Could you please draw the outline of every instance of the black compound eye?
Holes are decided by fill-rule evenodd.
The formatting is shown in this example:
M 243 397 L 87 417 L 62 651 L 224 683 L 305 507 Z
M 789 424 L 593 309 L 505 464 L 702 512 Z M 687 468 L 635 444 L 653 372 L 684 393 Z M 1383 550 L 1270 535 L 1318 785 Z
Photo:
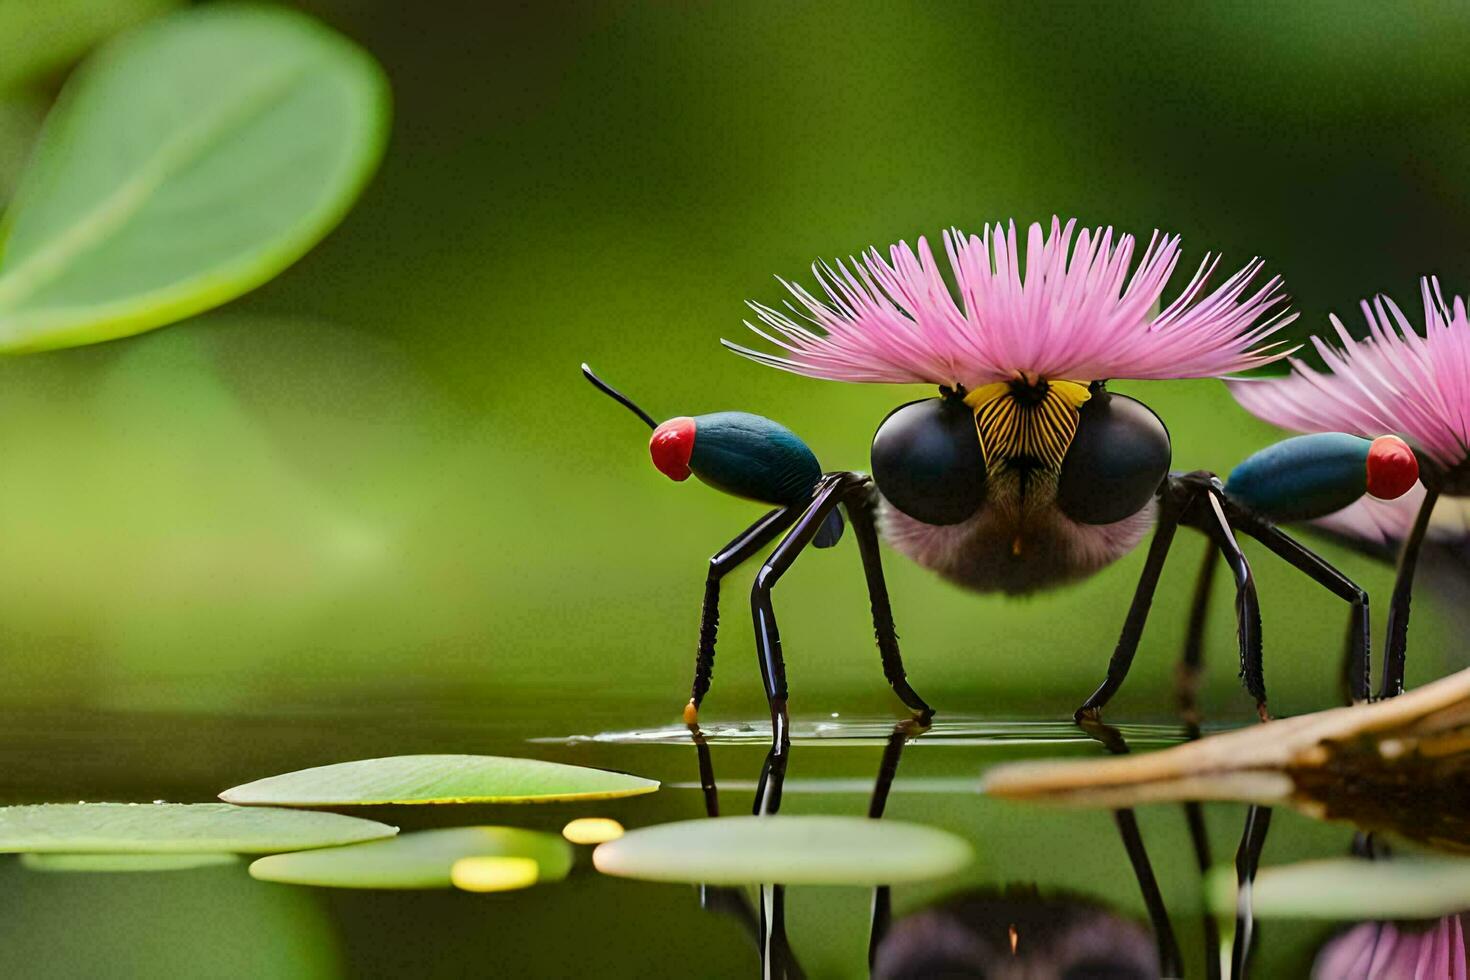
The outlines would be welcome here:
M 884 497 L 901 512 L 921 522 L 934 525 L 949 525 L 963 522 L 979 510 L 986 499 L 986 469 L 973 412 L 958 398 L 931 398 L 903 405 L 887 415 L 874 436 L 871 453 L 873 476 Z
M 1064 459 L 1058 479 L 1056 502 L 1061 511 L 1077 523 L 1099 525 L 1114 523 L 1135 514 L 1147 504 L 1169 472 L 1172 448 L 1166 427 L 1153 411 L 1134 398 L 1098 390 L 1081 406 L 1076 433 Z

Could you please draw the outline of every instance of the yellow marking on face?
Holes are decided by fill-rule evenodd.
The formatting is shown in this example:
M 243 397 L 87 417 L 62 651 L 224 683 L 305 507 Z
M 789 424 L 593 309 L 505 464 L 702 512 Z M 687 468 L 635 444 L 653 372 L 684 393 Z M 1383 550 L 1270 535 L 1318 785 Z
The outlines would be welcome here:
M 1076 431 L 1080 408 L 1091 396 L 1087 383 L 1068 380 L 1037 380 L 1033 383 L 1027 378 L 1029 390 L 1018 391 L 1010 382 L 998 382 L 982 386 L 968 393 L 963 400 L 975 412 L 977 431 L 988 468 L 994 468 L 1004 461 L 1026 456 L 1053 473 L 1059 469 Z

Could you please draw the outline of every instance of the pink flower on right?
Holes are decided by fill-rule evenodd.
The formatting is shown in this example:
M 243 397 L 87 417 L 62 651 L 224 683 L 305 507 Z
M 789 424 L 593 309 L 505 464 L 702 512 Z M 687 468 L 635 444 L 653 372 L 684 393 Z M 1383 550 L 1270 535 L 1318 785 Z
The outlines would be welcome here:
M 1317 522 L 1328 529 L 1382 547 L 1400 546 L 1399 572 L 1389 607 L 1384 673 L 1379 697 L 1390 697 L 1402 691 L 1413 573 L 1423 541 L 1465 540 L 1465 498 L 1470 497 L 1470 323 L 1464 298 L 1446 299 L 1436 279 L 1421 279 L 1424 329 L 1420 334 L 1396 304 L 1383 294 L 1361 304 L 1368 326 L 1368 338 L 1357 341 L 1335 315 L 1331 320 L 1341 346 L 1311 338 L 1327 369 L 1321 372 L 1292 357 L 1289 377 L 1269 379 L 1226 379 L 1236 400 L 1253 415 L 1282 427 L 1308 433 L 1342 431 L 1369 438 L 1392 433 L 1408 442 L 1419 459 L 1421 483 L 1395 501 L 1365 498 Z M 1441 495 L 1460 499 L 1434 513 Z
M 1470 458 L 1470 322 L 1463 297 L 1446 302 L 1435 279 L 1420 280 L 1426 329 L 1421 337 L 1393 301 L 1382 295 L 1361 304 L 1369 329 L 1369 339 L 1355 340 L 1335 315 L 1331 319 L 1342 346 L 1337 348 L 1315 336 L 1312 341 L 1329 370 L 1322 373 L 1291 357 L 1292 375 L 1275 379 L 1228 379 L 1236 401 L 1253 414 L 1278 426 L 1303 432 L 1347 431 L 1370 439 L 1388 432 L 1399 435 L 1443 471 L 1452 471 Z
M 1333 938 L 1321 949 L 1313 968 L 1313 980 L 1467 980 L 1465 933 L 1461 915 L 1451 915 L 1432 922 L 1411 925 L 1389 922 L 1364 922 Z

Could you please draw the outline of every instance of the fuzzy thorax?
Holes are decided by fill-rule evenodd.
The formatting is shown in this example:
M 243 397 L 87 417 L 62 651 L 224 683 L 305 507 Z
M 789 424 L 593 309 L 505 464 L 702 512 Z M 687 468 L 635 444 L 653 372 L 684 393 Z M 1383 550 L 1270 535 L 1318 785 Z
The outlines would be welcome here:
M 924 524 L 883 503 L 882 531 L 891 546 L 918 564 L 963 587 L 982 592 L 1001 592 L 1014 595 L 1031 593 L 1085 578 L 1135 548 L 1155 522 L 1157 504 L 1152 501 L 1132 516 L 1108 525 L 1085 525 L 1071 520 L 1055 506 L 1055 474 L 1002 467 L 990 476 L 988 501 L 974 516 L 960 524 L 941 526 Z

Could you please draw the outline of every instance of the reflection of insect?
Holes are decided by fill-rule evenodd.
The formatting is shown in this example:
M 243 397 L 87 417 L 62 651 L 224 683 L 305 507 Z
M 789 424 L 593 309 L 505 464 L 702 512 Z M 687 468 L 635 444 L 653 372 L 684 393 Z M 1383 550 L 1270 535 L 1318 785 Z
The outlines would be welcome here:
M 1003 764 L 986 772 L 982 790 L 989 797 L 1082 807 L 1114 807 L 1184 801 L 1202 872 L 1210 868 L 1206 838 L 1195 830 L 1202 820 L 1201 801 L 1249 801 L 1247 825 L 1236 860 L 1238 884 L 1254 878 L 1273 804 L 1283 804 L 1318 820 L 1347 821 L 1356 826 L 1352 852 L 1359 857 L 1384 857 L 1386 850 L 1375 834 L 1402 836 L 1432 850 L 1470 853 L 1470 824 L 1465 820 L 1470 752 L 1465 736 L 1470 707 L 1470 670 L 1463 670 L 1388 701 L 1301 715 L 1267 726 L 1253 726 L 1158 751 L 1106 760 L 1057 760 Z M 1398 926 L 1377 922 L 1355 929 L 1325 950 L 1314 977 L 1464 976 L 1463 934 L 1459 919 L 1450 916 L 1401 933 Z M 1249 946 L 1251 889 L 1241 886 L 1232 962 L 1243 966 Z M 1451 953 L 1460 973 L 1437 968 Z M 1411 935 L 1423 929 L 1437 933 L 1421 942 Z M 1419 906 L 1415 914 L 1434 914 L 1445 909 Z M 1420 969 L 1395 969 L 1404 961 Z
M 1092 899 L 1081 896 L 1044 894 L 1034 887 L 1012 885 L 1006 888 L 961 893 L 898 921 L 876 953 L 872 976 L 886 980 L 915 980 L 938 977 L 1026 978 L 1108 978 L 1112 980 L 1144 980 L 1183 973 L 1163 971 L 1147 931 Z
M 1182 977 L 1184 957 L 1139 826 L 1131 808 L 1114 812 L 1117 831 L 1152 926 L 1153 943 L 1144 929 L 1079 896 L 1041 892 L 1035 884 L 1013 883 L 1000 890 L 967 892 L 894 922 L 891 886 L 877 886 L 872 893 L 868 956 L 874 977 L 992 976 L 1001 977 Z M 701 907 L 733 918 L 753 938 L 762 960 L 761 976 L 796 980 L 804 976 L 786 928 L 784 886 L 761 886 L 756 908 L 739 887 L 701 885 L 699 891 Z M 908 741 L 925 730 L 908 720 L 895 725 L 885 743 L 866 808 L 869 819 L 884 818 Z M 707 817 L 719 817 L 719 794 L 709 742 L 696 725 L 693 734 Z M 1082 729 L 1113 753 L 1128 752 L 1123 733 L 1104 724 L 1087 722 Z M 1244 877 L 1253 876 L 1263 839 L 1248 828 L 1236 861 Z M 1208 912 L 1203 918 L 1205 964 L 1219 965 L 1221 949 L 1216 919 Z M 1201 834 L 1193 840 L 1201 875 L 1214 867 L 1201 809 L 1192 803 Z M 1122 898 L 1119 883 L 1111 877 L 1096 884 L 1114 901 Z M 1237 918 L 1236 936 L 1250 936 L 1251 920 Z M 1243 958 L 1231 975 L 1245 976 Z
M 1049 236 L 1031 226 L 1023 275 L 1015 227 L 989 229 L 983 238 L 946 232 L 945 242 L 958 294 L 945 281 L 927 244 L 893 246 L 889 262 L 873 250 L 852 265 L 817 266 L 825 301 L 794 285 L 791 313 L 752 305 L 782 356 L 734 348 L 757 362 L 832 381 L 936 384 L 939 396 L 904 404 L 882 420 L 872 444 L 872 477 L 849 471 L 822 472 L 813 453 L 790 430 L 759 416 L 730 412 L 656 422 L 587 371 L 588 377 L 655 428 L 650 448 L 657 468 L 678 481 L 693 473 L 718 489 L 776 507 L 713 557 L 708 574 L 694 681 L 686 719 L 692 723 L 711 681 L 720 577 L 785 532 L 756 578 L 752 598 L 756 637 L 774 731 L 774 754 L 783 758 L 787 739 L 787 684 L 770 590 L 808 544 L 834 545 L 843 527 L 836 508 L 845 506 L 863 558 L 883 667 L 899 698 L 922 719 L 931 711 L 905 679 L 877 547 L 879 521 L 890 546 L 953 582 L 980 591 L 1027 593 L 1087 577 L 1134 548 L 1152 526 L 1158 527 L 1103 685 L 1077 711 L 1094 719 L 1128 672 L 1175 529 L 1182 524 L 1203 530 L 1235 574 L 1241 673 L 1264 718 L 1266 707 L 1256 589 L 1234 530 L 1249 534 L 1352 606 L 1353 695 L 1366 697 L 1368 612 L 1363 591 L 1271 522 L 1329 514 L 1364 494 L 1397 497 L 1416 479 L 1414 456 L 1401 441 L 1328 434 L 1283 442 L 1245 461 L 1226 484 L 1207 473 L 1170 474 L 1171 442 L 1163 422 L 1142 402 L 1107 390 L 1107 380 L 1221 376 L 1285 356 L 1260 342 L 1289 320 L 1277 279 L 1248 292 L 1261 263 L 1253 261 L 1206 295 L 1205 283 L 1216 264 L 1208 257 L 1177 299 L 1152 315 L 1178 257 L 1178 238 L 1154 236 L 1130 277 L 1134 239 L 1107 231 L 1080 232 L 1054 219 Z

